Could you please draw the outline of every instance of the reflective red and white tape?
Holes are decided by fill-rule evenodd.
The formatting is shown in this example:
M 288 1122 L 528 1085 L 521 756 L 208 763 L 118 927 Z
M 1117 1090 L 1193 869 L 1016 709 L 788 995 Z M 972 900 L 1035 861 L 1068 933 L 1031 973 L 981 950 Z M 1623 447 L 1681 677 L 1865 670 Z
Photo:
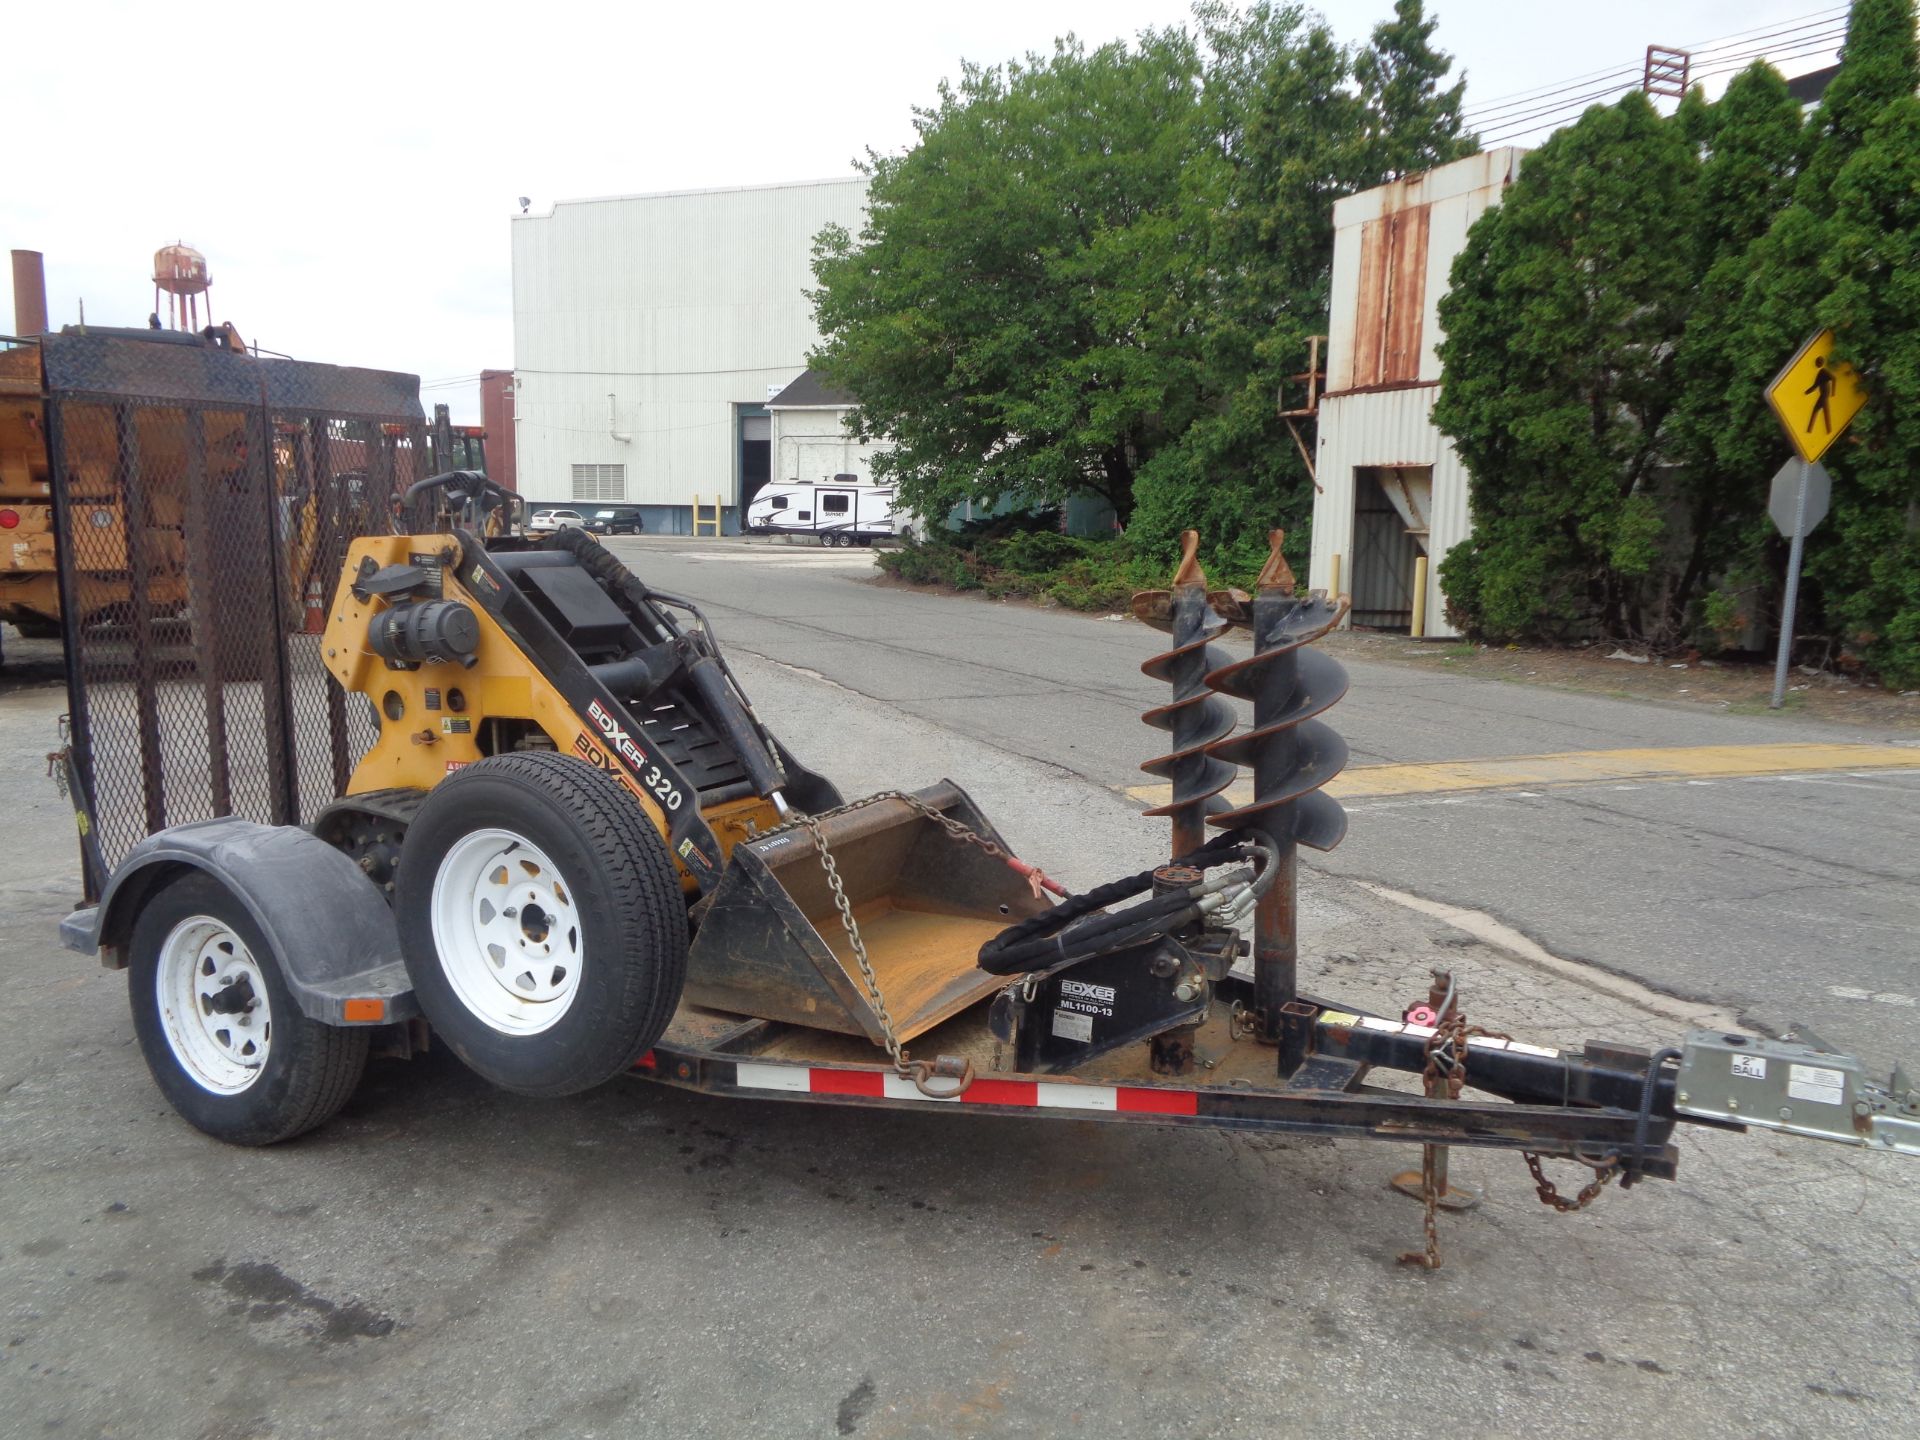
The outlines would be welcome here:
M 978 1078 L 959 1097 L 936 1097 L 923 1094 L 913 1082 L 889 1071 L 838 1069 L 745 1062 L 736 1063 L 736 1085 L 745 1089 L 920 1101 L 1065 1110 L 1197 1115 L 1198 1094 L 1187 1090 L 1040 1081 Z

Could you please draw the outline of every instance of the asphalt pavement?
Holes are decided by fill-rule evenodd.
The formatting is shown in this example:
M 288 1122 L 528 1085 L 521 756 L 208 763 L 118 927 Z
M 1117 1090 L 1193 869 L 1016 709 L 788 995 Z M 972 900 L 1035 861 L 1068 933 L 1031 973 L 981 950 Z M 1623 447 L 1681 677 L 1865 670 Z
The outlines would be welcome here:
M 1920 770 L 1874 769 L 1646 781 L 1628 776 L 1549 788 L 1519 786 L 1349 801 L 1349 838 L 1313 867 L 1483 912 L 1562 957 L 1617 973 L 1664 992 L 1722 1005 L 1770 1032 L 1801 1024 L 1885 1069 L 1903 1057 L 1920 1063 Z M 1165 642 L 1135 621 L 874 583 L 871 551 L 824 550 L 775 540 L 619 539 L 614 545 L 648 582 L 700 601 L 727 645 L 829 680 L 853 693 L 1013 755 L 1122 791 L 1148 780 L 1137 768 L 1164 736 L 1141 725 L 1139 713 L 1166 700 L 1165 688 L 1138 667 Z M 1354 765 L 1454 761 L 1604 750 L 1882 743 L 1920 753 L 1920 735 L 1813 723 L 1792 714 L 1744 716 L 1441 674 L 1412 666 L 1349 661 L 1349 695 L 1323 718 L 1350 742 Z M 836 758 L 831 741 L 809 758 L 831 774 Z
M 71 812 L 43 773 L 63 700 L 44 658 L 0 682 L 0 806 L 10 819 L 0 910 L 11 1019 L 0 1046 L 0 1435 L 279 1440 L 362 1434 L 476 1437 L 1289 1437 L 1333 1433 L 1581 1438 L 1603 1433 L 1875 1438 L 1920 1430 L 1915 1161 L 1781 1136 L 1684 1129 L 1679 1174 L 1565 1217 L 1542 1206 L 1515 1156 L 1455 1153 L 1455 1177 L 1487 1191 L 1479 1210 L 1440 1221 L 1446 1268 L 1428 1273 L 1396 1263 L 1420 1239 L 1419 1208 L 1385 1183 L 1418 1155 L 1409 1147 L 972 1116 L 943 1107 L 901 1114 L 719 1099 L 622 1081 L 559 1103 L 493 1092 L 444 1053 L 376 1062 L 344 1113 L 309 1138 L 260 1152 L 220 1146 L 183 1125 L 152 1087 L 131 1032 L 123 977 L 58 948 L 52 931 L 77 894 Z M 1077 888 L 1156 859 L 1165 835 L 1127 792 L 1152 736 L 1133 717 L 1154 695 L 1136 668 L 1155 638 L 1132 624 L 913 594 L 865 583 L 864 557 L 646 543 L 625 548 L 652 581 L 706 604 L 762 710 L 794 747 L 854 792 L 955 777 L 1018 848 Z M 1303 981 L 1317 991 L 1388 1012 L 1419 992 L 1432 964 L 1455 971 L 1474 1022 L 1546 1045 L 1663 1042 L 1715 1013 L 1539 954 L 1455 909 L 1436 915 L 1332 870 L 1302 879 Z M 1555 695 L 1356 667 L 1355 693 L 1335 714 L 1378 763 L 1575 749 Z M 1544 940 L 1555 917 L 1537 889 L 1592 857 L 1553 858 L 1583 794 L 1620 809 L 1670 792 L 1697 833 L 1736 781 L 1623 792 L 1469 793 L 1458 807 L 1355 800 L 1354 837 L 1445 820 L 1464 875 L 1498 842 L 1511 874 L 1499 914 Z M 1689 717 L 1634 705 L 1591 714 L 1587 748 L 1693 744 Z M 1737 849 L 1651 827 L 1649 870 L 1705 846 L 1752 893 Z M 1594 957 L 1613 955 L 1632 907 L 1589 900 Z M 1437 900 L 1475 901 L 1438 868 L 1388 881 Z M 1823 792 L 1774 776 L 1737 783 L 1800 805 Z M 1838 887 L 1817 885 L 1777 903 L 1832 907 Z M 1550 1166 L 1568 1191 L 1584 1179 L 1577 1166 Z M 1675 900 L 1642 902 L 1673 926 Z M 1911 1011 L 1863 999 L 1849 1013 Z

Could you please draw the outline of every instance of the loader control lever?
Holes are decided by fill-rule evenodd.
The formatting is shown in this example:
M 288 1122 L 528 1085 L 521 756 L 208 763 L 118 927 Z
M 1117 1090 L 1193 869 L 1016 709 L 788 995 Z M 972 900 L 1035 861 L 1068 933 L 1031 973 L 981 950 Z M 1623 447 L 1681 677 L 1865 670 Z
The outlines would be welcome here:
M 476 530 L 483 529 L 489 512 L 513 502 L 514 494 L 480 471 L 456 470 L 431 476 L 414 483 L 404 492 L 403 505 L 410 506 L 420 497 L 437 490 L 444 494 L 440 517 L 449 521 L 456 520 Z

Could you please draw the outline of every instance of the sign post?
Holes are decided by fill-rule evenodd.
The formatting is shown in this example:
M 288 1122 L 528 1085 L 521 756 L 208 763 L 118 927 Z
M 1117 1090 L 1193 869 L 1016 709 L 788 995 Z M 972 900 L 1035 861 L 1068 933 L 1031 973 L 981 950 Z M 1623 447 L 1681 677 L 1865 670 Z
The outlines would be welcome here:
M 1831 491 L 1830 477 L 1818 461 L 1864 406 L 1868 393 L 1851 365 L 1831 360 L 1836 338 L 1831 330 L 1822 330 L 1807 340 L 1767 386 L 1767 398 L 1797 454 L 1774 476 L 1768 514 L 1791 543 L 1770 709 L 1782 708 L 1786 691 L 1805 538 L 1827 514 Z

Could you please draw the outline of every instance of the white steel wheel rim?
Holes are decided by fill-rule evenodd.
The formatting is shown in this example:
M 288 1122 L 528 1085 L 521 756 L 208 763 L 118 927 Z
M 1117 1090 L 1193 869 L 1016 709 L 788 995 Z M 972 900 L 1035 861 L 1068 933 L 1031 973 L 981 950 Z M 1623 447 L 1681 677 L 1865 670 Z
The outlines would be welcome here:
M 456 996 L 469 1012 L 497 1033 L 520 1036 L 544 1033 L 567 1013 L 577 994 L 584 962 L 584 935 L 574 887 L 545 853 L 523 836 L 501 827 L 471 831 L 454 844 L 438 867 L 431 895 L 432 931 L 441 970 Z
M 201 1088 L 218 1095 L 237 1095 L 256 1083 L 269 1055 L 272 1024 L 269 995 L 262 968 L 228 924 L 210 916 L 192 916 L 177 924 L 162 944 L 155 979 L 156 1000 L 163 1034 L 181 1070 Z

